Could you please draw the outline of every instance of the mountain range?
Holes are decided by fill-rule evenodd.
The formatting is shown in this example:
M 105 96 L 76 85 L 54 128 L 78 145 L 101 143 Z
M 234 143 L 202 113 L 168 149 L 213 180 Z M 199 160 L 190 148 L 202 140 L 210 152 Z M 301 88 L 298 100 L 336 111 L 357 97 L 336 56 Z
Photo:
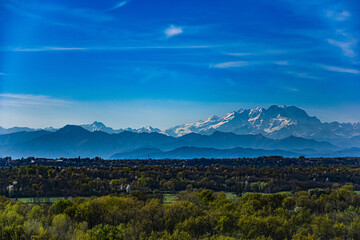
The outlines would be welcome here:
M 199 121 L 194 123 L 181 125 L 165 130 L 165 133 L 171 136 L 181 136 L 193 132 L 203 134 L 210 134 L 216 131 L 226 132 L 230 132 L 238 134 L 261 134 L 270 138 L 279 139 L 293 135 L 294 136 L 321 140 L 338 142 L 342 140 L 351 138 L 360 135 L 360 123 L 341 123 L 337 122 L 323 123 L 316 117 L 311 117 L 303 110 L 294 106 L 281 106 L 273 105 L 267 109 L 263 108 L 249 109 L 241 109 L 238 111 L 231 112 L 220 117 L 216 116 L 212 116 L 204 121 Z
M 104 126 L 106 125 L 101 122 L 95 121 L 93 123 L 89 124 L 82 124 L 78 125 L 85 129 L 92 132 L 97 131 L 102 131 L 111 134 L 116 133 L 120 133 L 124 131 L 136 132 L 140 133 L 141 132 L 161 132 L 161 130 L 160 129 L 151 127 L 152 126 L 143 127 L 136 129 L 132 128 L 118 129 L 114 129 L 110 127 Z M 51 127 L 41 129 L 37 129 L 26 127 L 18 127 L 6 128 L 0 127 L 0 135 L 19 132 L 30 132 L 42 130 L 52 132 L 54 132 L 60 129 L 58 129 Z
M 161 132 L 161 130 L 157 128 L 154 128 L 150 126 L 140 128 L 136 129 L 132 128 L 118 129 L 114 129 L 110 127 L 105 126 L 103 123 L 96 121 L 91 124 L 82 124 L 78 126 L 80 126 L 87 130 L 92 132 L 97 131 L 102 131 L 111 134 L 116 133 L 120 133 L 125 131 L 132 132 L 140 133 L 145 132 L 149 133 L 152 132 Z
M 227 157 L 252 157 L 266 155 L 280 155 L 292 157 L 301 155 L 308 156 L 360 156 L 360 123 L 322 123 L 318 118 L 309 116 L 305 111 L 294 106 L 274 106 L 267 109 L 260 108 L 235 111 L 219 117 L 213 116 L 205 120 L 189 124 L 179 125 L 163 131 L 159 129 L 150 127 L 135 129 L 128 128 L 116 130 L 106 126 L 100 122 L 95 122 L 91 124 L 69 125 L 59 129 L 50 128 L 44 129 L 36 129 L 15 127 L 10 129 L 0 128 L 0 156 L 11 156 L 15 158 L 30 156 L 55 158 L 62 157 L 92 157 L 99 156 L 105 158 L 176 158 Z

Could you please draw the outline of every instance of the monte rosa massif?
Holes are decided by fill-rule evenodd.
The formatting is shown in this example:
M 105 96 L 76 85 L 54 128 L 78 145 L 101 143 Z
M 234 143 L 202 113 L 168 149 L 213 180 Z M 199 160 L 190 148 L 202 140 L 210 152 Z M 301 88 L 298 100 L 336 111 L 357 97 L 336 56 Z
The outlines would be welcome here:
M 101 157 L 107 159 L 140 159 L 151 158 L 155 159 L 172 158 L 190 159 L 195 158 L 231 158 L 279 155 L 290 157 L 306 156 L 311 157 L 342 157 L 360 156 L 360 123 L 321 122 L 318 118 L 309 116 L 304 110 L 294 106 L 279 106 L 273 105 L 268 108 L 244 109 L 228 113 L 221 117 L 212 116 L 205 120 L 193 123 L 176 126 L 162 131 L 156 128 L 148 127 L 137 129 L 126 128 L 116 130 L 106 126 L 100 122 L 95 122 L 91 124 L 69 125 L 59 129 L 50 128 L 42 129 L 33 129 L 24 127 L 0 128 L 0 157 L 9 156 L 16 158 L 32 156 L 53 158 L 66 157 Z

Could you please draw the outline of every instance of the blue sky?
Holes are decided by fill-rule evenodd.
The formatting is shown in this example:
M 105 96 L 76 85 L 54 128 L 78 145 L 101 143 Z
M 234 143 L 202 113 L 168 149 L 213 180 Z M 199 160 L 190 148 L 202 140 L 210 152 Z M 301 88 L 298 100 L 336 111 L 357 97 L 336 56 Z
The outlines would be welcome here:
M 360 21 L 360 4 L 357 0 L 341 1 L 321 0 L 317 1 L 271 0 L 183 1 L 162 0 L 98 1 L 81 0 L 45 1 L 0 0 L 0 126 L 10 127 L 15 125 L 38 127 L 54 126 L 59 127 L 69 123 L 78 124 L 97 120 L 116 128 L 150 126 L 166 128 L 176 124 L 204 119 L 213 114 L 218 115 L 241 108 L 264 107 L 274 104 L 299 106 L 324 121 L 360 121 L 360 61 L 359 57 Z

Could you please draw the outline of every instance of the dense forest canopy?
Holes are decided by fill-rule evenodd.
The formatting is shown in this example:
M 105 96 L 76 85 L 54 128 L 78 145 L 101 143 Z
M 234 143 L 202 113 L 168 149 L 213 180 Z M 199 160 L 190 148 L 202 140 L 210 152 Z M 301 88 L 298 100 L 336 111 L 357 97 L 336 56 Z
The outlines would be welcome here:
M 82 240 L 89 239 L 99 240 L 112 239 L 156 239 L 169 240 L 208 239 L 213 240 L 220 239 L 224 240 L 243 239 L 319 239 L 323 240 L 334 239 L 360 239 L 360 196 L 355 193 L 351 184 L 338 188 L 334 188 L 328 191 L 299 191 L 292 194 L 287 193 L 273 194 L 247 193 L 236 200 L 228 199 L 224 192 L 214 192 L 209 190 L 180 192 L 177 196 L 178 200 L 167 203 L 163 202 L 161 197 L 154 195 L 148 198 L 143 199 L 136 194 L 120 196 L 107 196 L 87 198 L 77 198 L 70 200 L 59 200 L 50 205 L 27 205 L 19 201 L 13 201 L 4 197 L 0 198 L 0 239 L 74 239 Z

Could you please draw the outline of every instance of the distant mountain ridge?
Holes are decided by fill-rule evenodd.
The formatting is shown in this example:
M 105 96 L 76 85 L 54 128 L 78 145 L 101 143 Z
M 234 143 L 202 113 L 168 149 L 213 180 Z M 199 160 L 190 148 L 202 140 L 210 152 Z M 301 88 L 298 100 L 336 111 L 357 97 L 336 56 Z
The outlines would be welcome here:
M 96 121 L 91 124 L 69 125 L 59 129 L 49 128 L 40 130 L 36 129 L 15 127 L 8 129 L 0 128 L 0 136 L 0 157 L 6 156 L 19 157 L 29 156 L 48 157 L 92 157 L 99 156 L 105 158 L 116 155 L 123 157 L 125 153 L 137 156 L 145 156 L 148 151 L 158 150 L 157 156 L 169 157 L 178 148 L 177 152 L 187 154 L 190 148 L 196 149 L 197 154 L 207 152 L 199 149 L 207 149 L 214 153 L 213 156 L 227 156 L 231 153 L 239 157 L 248 156 L 249 152 L 243 149 L 251 149 L 251 154 L 273 154 L 278 151 L 289 156 L 299 155 L 314 156 L 353 156 L 360 155 L 360 123 L 322 123 L 318 118 L 309 116 L 305 111 L 294 106 L 277 106 L 273 105 L 268 108 L 244 109 L 226 114 L 220 117 L 213 116 L 204 121 L 181 125 L 162 131 L 156 128 L 146 127 L 135 129 L 130 128 L 122 129 L 114 129 Z
M 30 132 L 38 130 L 36 129 L 25 127 L 16 127 L 6 128 L 0 127 L 0 134 L 7 134 L 19 132 Z
M 299 157 L 299 153 L 295 153 L 281 150 L 268 150 L 245 148 L 241 148 L 241 147 L 229 149 L 202 148 L 197 147 L 181 147 L 173 150 L 167 151 L 162 151 L 156 148 L 150 149 L 152 148 L 139 149 L 134 151 L 122 153 L 115 154 L 109 158 L 114 159 L 149 159 L 147 158 L 156 159 L 183 159 L 206 158 L 239 158 L 239 156 L 244 157 L 273 156 Z
M 250 156 L 248 151 L 244 151 L 244 149 L 251 149 L 251 156 L 266 154 L 288 154 L 285 156 L 305 155 L 310 156 L 320 156 L 333 153 L 340 150 L 345 150 L 326 142 L 322 142 L 314 140 L 291 136 L 283 139 L 273 139 L 265 137 L 261 135 L 238 135 L 233 133 L 215 132 L 210 135 L 204 135 L 193 133 L 179 137 L 173 137 L 159 133 L 137 133 L 128 131 L 124 131 L 120 133 L 111 134 L 101 131 L 89 131 L 80 126 L 68 125 L 55 132 L 42 131 L 22 132 L 0 135 L 0 156 L 11 156 L 17 158 L 26 156 L 47 157 L 57 158 L 60 157 L 75 157 L 79 156 L 88 157 L 92 157 L 99 156 L 105 158 L 118 154 L 126 153 L 143 149 L 157 149 L 162 152 L 170 152 L 176 149 L 188 148 L 203 149 L 217 149 L 212 151 L 217 153 L 213 156 L 230 156 L 229 152 L 235 156 L 239 157 Z M 344 155 L 350 151 L 343 151 Z M 238 149 L 231 152 L 230 149 Z M 169 156 L 168 153 L 161 156 Z M 355 152 L 351 150 L 352 155 Z
M 303 110 L 295 106 L 281 106 L 273 105 L 268 108 L 242 109 L 228 113 L 220 117 L 214 115 L 205 120 L 192 123 L 179 125 L 162 131 L 158 128 L 154 128 L 150 126 L 137 129 L 130 128 L 120 129 L 114 129 L 103 124 L 103 123 L 96 121 L 90 124 L 80 124 L 80 126 L 89 131 L 102 131 L 111 134 L 127 131 L 140 133 L 145 132 L 149 133 L 154 132 L 161 133 L 175 137 L 179 137 L 191 133 L 198 133 L 204 135 L 208 135 L 217 131 L 222 132 L 229 132 L 243 135 L 250 134 L 255 135 L 260 134 L 267 137 L 275 139 L 280 139 L 291 136 L 300 137 L 322 141 L 329 141 L 333 143 L 340 144 L 347 140 L 360 136 L 360 122 L 356 123 L 322 122 L 315 116 L 311 117 Z M 15 127 L 7 129 L 0 127 L 0 135 L 23 131 L 27 132 L 41 130 L 49 131 L 53 132 L 58 130 L 51 127 L 44 129 L 35 129 L 24 127 Z
M 114 129 L 110 127 L 104 126 L 106 125 L 101 122 L 95 121 L 93 123 L 89 124 L 83 124 L 77 125 L 87 130 L 92 132 L 96 131 L 100 131 L 105 132 L 111 134 L 116 133 L 120 133 L 126 131 L 141 133 L 142 132 L 161 132 L 161 130 L 160 129 L 151 127 L 152 126 L 143 127 L 136 129 L 132 128 L 118 129 Z M 58 129 L 51 127 L 43 128 L 37 128 L 39 129 L 34 128 L 24 127 L 18 127 L 6 128 L 0 127 L 0 135 L 13 133 L 20 132 L 31 132 L 43 130 L 45 131 L 54 132 L 60 129 Z
M 82 124 L 78 125 L 80 126 L 87 130 L 92 132 L 97 131 L 102 131 L 107 133 L 112 134 L 120 133 L 125 131 L 132 132 L 140 133 L 145 132 L 149 133 L 154 132 L 161 132 L 161 130 L 160 129 L 151 127 L 152 126 L 143 127 L 136 129 L 132 128 L 118 129 L 114 129 L 110 127 L 104 126 L 106 125 L 101 122 L 95 121 L 93 123 L 89 124 Z
M 270 150 L 247 148 L 243 148 L 239 147 L 228 149 L 205 148 L 197 147 L 181 147 L 172 150 L 166 151 L 162 151 L 156 148 L 141 148 L 133 151 L 115 154 L 110 157 L 110 159 L 177 159 L 212 158 L 240 158 L 238 157 L 252 158 L 262 156 L 275 156 L 294 157 L 298 157 L 302 154 L 298 152 L 294 152 L 282 150 Z M 355 157 L 360 155 L 360 148 L 352 148 L 344 150 L 328 152 L 325 156 L 330 157 Z M 309 156 L 317 156 L 316 153 L 315 155 L 307 155 Z M 307 154 L 303 154 L 306 156 Z

